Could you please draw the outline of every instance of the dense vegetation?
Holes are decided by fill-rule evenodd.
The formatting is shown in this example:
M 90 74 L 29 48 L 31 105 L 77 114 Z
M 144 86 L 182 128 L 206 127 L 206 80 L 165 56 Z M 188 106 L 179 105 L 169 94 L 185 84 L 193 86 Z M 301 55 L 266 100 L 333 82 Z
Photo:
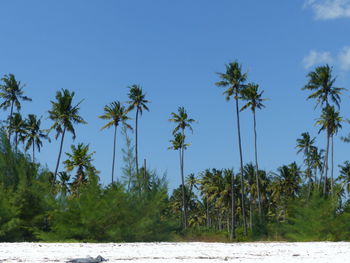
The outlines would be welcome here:
M 211 168 L 184 176 L 185 150 L 191 145 L 186 140 L 186 132 L 192 131 L 196 121 L 191 118 L 184 107 L 179 107 L 177 112 L 171 112 L 169 121 L 175 123 L 169 148 L 179 152 L 179 171 L 181 183 L 169 196 L 166 178 L 146 168 L 146 163 L 139 167 L 138 144 L 138 124 L 144 110 L 149 111 L 149 103 L 141 87 L 137 85 L 130 86 L 128 96 L 130 100 L 126 106 L 116 100 L 104 107 L 104 113 L 98 117 L 107 121 L 103 128 L 114 128 L 111 183 L 105 187 L 99 183 L 99 172 L 93 163 L 94 152 L 90 150 L 89 145 L 82 143 L 71 145 L 69 152 L 64 153 L 64 139 L 69 133 L 76 138 L 75 125 L 87 124 L 80 114 L 81 102 L 74 102 L 75 93 L 65 89 L 57 92 L 48 115 L 53 125 L 47 130 L 41 128 L 41 121 L 33 113 L 24 119 L 20 112 L 22 102 L 32 100 L 24 95 L 23 86 L 13 74 L 5 75 L 0 81 L 0 109 L 9 110 L 9 115 L 3 122 L 0 134 L 0 241 L 95 241 L 99 242 L 122 241 L 203 240 L 217 241 L 270 240 L 308 241 L 315 240 L 350 240 L 350 162 L 346 161 L 340 168 L 340 175 L 334 176 L 333 141 L 344 121 L 339 112 L 342 93 L 345 89 L 336 87 L 331 67 L 327 65 L 318 67 L 307 75 L 307 83 L 303 89 L 312 92 L 307 98 L 316 100 L 315 110 L 320 107 L 320 116 L 316 123 L 326 134 L 325 150 L 315 147 L 316 138 L 305 132 L 296 141 L 297 153 L 304 154 L 303 164 L 292 163 L 280 166 L 275 173 L 258 169 L 257 110 L 265 108 L 265 99 L 257 84 L 247 82 L 248 76 L 237 61 L 226 65 L 226 72 L 219 74 L 219 80 L 215 85 L 225 88 L 224 94 L 227 100 L 233 99 L 237 124 L 237 148 L 240 158 L 239 173 L 227 168 Z M 251 109 L 253 119 L 255 162 L 244 162 L 240 131 L 240 111 Z M 35 159 L 35 153 L 43 147 L 43 140 L 50 142 L 49 135 L 55 131 L 55 138 L 60 140 L 56 167 L 53 172 L 43 166 Z M 114 178 L 116 145 L 119 126 L 126 146 L 123 150 L 123 178 Z M 128 123 L 135 109 L 135 126 Z M 130 135 L 132 131 L 135 135 L 135 145 Z M 350 136 L 342 140 L 349 143 Z M 23 153 L 18 145 L 23 144 Z

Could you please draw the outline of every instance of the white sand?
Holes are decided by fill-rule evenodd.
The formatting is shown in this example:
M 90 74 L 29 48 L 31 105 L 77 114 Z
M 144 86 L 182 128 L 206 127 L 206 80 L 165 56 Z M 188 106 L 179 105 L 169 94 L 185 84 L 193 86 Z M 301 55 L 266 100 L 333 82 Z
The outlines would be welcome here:
M 198 262 L 202 263 L 209 262 L 267 262 L 271 263 L 290 262 L 322 263 L 327 262 L 350 262 L 350 243 L 346 242 L 320 242 L 318 243 L 236 243 L 232 244 L 214 243 L 97 243 L 93 244 L 79 243 L 0 243 L 0 262 L 6 263 L 9 262 L 65 262 L 70 259 L 90 256 L 95 257 L 100 255 L 112 262 L 149 262 L 156 263 L 165 262 L 169 263 L 176 262 Z

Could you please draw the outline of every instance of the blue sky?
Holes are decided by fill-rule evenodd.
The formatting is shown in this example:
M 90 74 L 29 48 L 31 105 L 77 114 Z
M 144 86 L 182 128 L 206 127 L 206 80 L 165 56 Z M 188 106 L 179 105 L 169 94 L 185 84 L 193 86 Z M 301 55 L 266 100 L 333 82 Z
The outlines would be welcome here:
M 74 143 L 82 142 L 90 144 L 91 149 L 95 151 L 94 164 L 101 173 L 102 183 L 110 183 L 113 130 L 99 131 L 105 123 L 96 116 L 103 114 L 103 107 L 114 100 L 127 101 L 127 86 L 140 83 L 150 101 L 150 112 L 145 112 L 140 121 L 140 160 L 147 159 L 148 167 L 155 169 L 160 173 L 167 172 L 170 188 L 177 186 L 180 182 L 177 152 L 167 150 L 174 125 L 168 121 L 171 112 L 176 111 L 178 106 L 184 106 L 197 123 L 193 125 L 194 133 L 188 136 L 191 146 L 186 153 L 185 166 L 186 174 L 199 172 L 207 168 L 233 168 L 237 171 L 239 162 L 233 102 L 226 102 L 221 89 L 213 85 L 218 79 L 216 72 L 223 72 L 227 63 L 237 59 L 248 73 L 249 81 L 259 83 L 267 99 L 266 108 L 258 112 L 259 159 L 261 168 L 273 171 L 283 164 L 287 164 L 295 160 L 301 163 L 302 157 L 296 155 L 295 142 L 302 132 L 308 131 L 316 137 L 318 129 L 313 125 L 321 112 L 314 109 L 314 101 L 305 101 L 308 93 L 300 90 L 306 83 L 306 74 L 316 66 L 325 63 L 333 64 L 338 86 L 350 89 L 350 0 L 306 0 L 282 1 L 222 0 L 218 1 L 202 0 L 148 0 L 100 1 L 84 0 L 38 1 L 0 0 L 0 76 L 11 72 L 26 85 L 25 94 L 33 98 L 33 103 L 23 103 L 23 114 L 34 113 L 43 117 L 43 129 L 51 125 L 47 112 L 57 90 L 64 88 L 76 91 L 76 100 L 85 99 L 81 106 L 81 114 L 89 124 L 77 127 L 77 138 Z M 248 111 L 241 115 L 244 162 L 253 161 L 252 113 Z M 38 158 L 54 170 L 59 144 L 54 139 L 51 144 L 45 144 Z M 336 166 L 349 158 L 350 145 L 344 144 L 337 138 L 335 142 L 335 160 Z M 116 175 L 120 178 L 122 161 L 121 151 L 124 139 L 118 134 L 117 166 Z M 349 91 L 342 98 L 341 115 L 349 118 Z M 323 134 L 317 136 L 317 145 L 325 148 L 325 138 Z M 68 152 L 72 140 L 68 136 L 63 150 Z M 349 133 L 349 126 L 344 123 L 340 136 Z

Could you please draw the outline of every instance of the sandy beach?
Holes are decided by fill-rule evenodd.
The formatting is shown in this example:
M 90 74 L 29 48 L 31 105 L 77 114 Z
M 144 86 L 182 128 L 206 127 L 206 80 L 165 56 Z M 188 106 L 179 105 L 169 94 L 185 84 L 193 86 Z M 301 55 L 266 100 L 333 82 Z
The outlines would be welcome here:
M 350 243 L 346 242 L 336 242 L 284 243 L 203 243 L 196 242 L 192 243 L 0 243 L 0 262 L 6 263 L 13 262 L 31 262 L 35 263 L 44 262 L 65 262 L 71 259 L 78 258 L 102 256 L 110 262 L 170 262 L 202 262 L 268 262 L 272 263 L 276 262 L 306 262 L 310 263 L 315 262 L 319 263 L 330 262 L 347 262 L 350 257 Z

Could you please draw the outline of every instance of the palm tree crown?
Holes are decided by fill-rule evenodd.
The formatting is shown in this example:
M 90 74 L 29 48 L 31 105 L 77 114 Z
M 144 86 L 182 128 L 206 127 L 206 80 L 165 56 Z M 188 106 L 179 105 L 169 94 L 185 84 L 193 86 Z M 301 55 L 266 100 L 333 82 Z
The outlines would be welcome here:
M 241 109 L 241 111 L 246 110 L 244 109 L 250 108 L 254 113 L 256 109 L 261 109 L 265 107 L 266 106 L 262 103 L 267 100 L 262 98 L 264 91 L 258 92 L 259 86 L 258 84 L 249 83 L 242 91 L 241 89 L 241 98 L 247 102 Z
M 79 110 L 80 110 L 79 106 L 82 101 L 73 106 L 73 99 L 76 92 L 71 92 L 66 89 L 61 89 L 63 90 L 56 93 L 56 101 L 51 101 L 52 109 L 48 111 L 50 119 L 54 121 L 54 123 L 49 130 L 56 129 L 56 134 L 55 138 L 57 139 L 64 130 L 66 130 L 72 133 L 74 140 L 76 137 L 75 129 L 73 124 L 84 124 L 88 123 L 79 115 Z
M 186 128 L 187 128 L 193 132 L 193 130 L 191 124 L 191 123 L 195 122 L 195 120 L 191 118 L 189 118 L 187 113 L 184 107 L 179 107 L 178 109 L 178 113 L 174 113 L 174 112 L 171 113 L 172 117 L 173 118 L 169 119 L 170 122 L 174 122 L 178 124 L 174 129 L 172 134 L 176 134 L 181 128 L 183 132 Z
M 128 111 L 134 110 L 132 109 L 136 108 L 139 111 L 142 116 L 142 111 L 145 110 L 149 111 L 147 104 L 149 101 L 145 99 L 146 94 L 144 94 L 142 88 L 138 85 L 133 85 L 129 87 L 128 99 L 129 97 L 130 101 L 128 101 L 128 105 L 129 103 Z
M 19 80 L 18 82 L 13 74 L 9 74 L 4 76 L 1 80 L 3 81 L 4 85 L 0 85 L 0 98 L 4 100 L 0 105 L 0 108 L 6 109 L 11 106 L 11 113 L 12 115 L 13 106 L 15 106 L 18 112 L 21 108 L 21 105 L 20 100 L 27 101 L 32 101 L 32 99 L 28 97 L 23 95 L 23 90 L 24 84 L 23 86 Z
M 125 122 L 130 119 L 127 115 L 128 111 L 126 109 L 124 105 L 123 107 L 119 101 L 115 101 L 111 103 L 109 104 L 111 105 L 106 105 L 104 108 L 104 114 L 98 117 L 105 120 L 110 120 L 108 123 L 101 128 L 102 130 L 113 126 L 118 126 L 121 121 L 127 128 L 133 129 L 130 125 Z
M 21 140 L 26 141 L 25 148 L 27 152 L 32 146 L 33 150 L 33 163 L 35 159 L 34 155 L 35 147 L 36 146 L 39 152 L 43 144 L 42 143 L 42 139 L 47 139 L 50 143 L 50 139 L 47 134 L 42 132 L 44 131 L 40 128 L 41 123 L 41 119 L 37 119 L 36 115 L 32 114 L 29 114 L 27 119 L 25 121 L 25 134 Z
M 322 107 L 324 103 L 327 105 L 329 104 L 329 99 L 335 103 L 339 109 L 339 104 L 341 100 L 340 96 L 343 89 L 344 88 L 334 87 L 335 80 L 337 79 L 332 77 L 332 67 L 328 65 L 316 67 L 315 71 L 310 72 L 307 76 L 309 79 L 307 84 L 301 90 L 309 90 L 314 92 L 308 96 L 307 99 L 316 99 L 317 101 L 316 108 L 320 104 Z
M 236 98 L 240 92 L 245 86 L 244 84 L 247 79 L 247 73 L 242 73 L 242 67 L 237 61 L 229 63 L 226 67 L 226 73 L 218 73 L 218 74 L 222 80 L 220 81 L 215 83 L 216 86 L 223 87 L 228 87 L 226 91 L 223 93 L 226 95 L 226 99 L 229 100 L 231 96 L 235 95 Z

